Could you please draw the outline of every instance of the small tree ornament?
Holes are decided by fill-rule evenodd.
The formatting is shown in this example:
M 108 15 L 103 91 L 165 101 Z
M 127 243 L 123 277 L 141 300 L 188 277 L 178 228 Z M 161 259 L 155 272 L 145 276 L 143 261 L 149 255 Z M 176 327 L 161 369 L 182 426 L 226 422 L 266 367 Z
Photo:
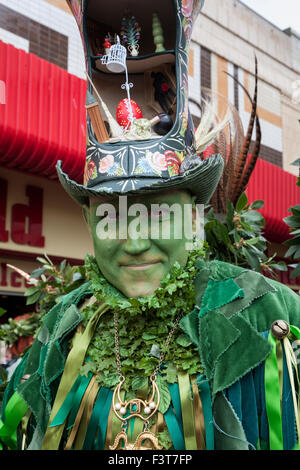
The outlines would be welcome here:
M 135 16 L 130 13 L 126 13 L 122 19 L 121 32 L 120 32 L 122 44 L 127 48 L 131 56 L 137 56 L 139 53 L 139 45 L 138 43 L 140 39 L 141 35 L 141 28 L 136 20 Z
M 159 18 L 157 13 L 155 11 L 153 14 L 152 26 L 153 26 L 152 32 L 153 31 L 154 44 L 156 45 L 156 49 L 155 52 L 163 52 L 167 49 L 164 48 L 164 40 L 163 29 Z

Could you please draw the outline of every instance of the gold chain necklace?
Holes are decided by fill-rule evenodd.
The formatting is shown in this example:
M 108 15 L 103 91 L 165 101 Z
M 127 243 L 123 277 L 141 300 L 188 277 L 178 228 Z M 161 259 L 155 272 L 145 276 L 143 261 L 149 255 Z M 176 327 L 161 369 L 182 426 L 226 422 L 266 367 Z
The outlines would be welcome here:
M 122 399 L 120 394 L 122 385 L 126 381 L 122 373 L 119 344 L 118 325 L 118 315 L 116 311 L 114 314 L 114 329 L 115 341 L 116 359 L 119 378 L 119 382 L 114 391 L 112 401 L 114 413 L 122 422 L 122 431 L 117 434 L 113 445 L 108 448 L 113 451 L 118 447 L 121 440 L 125 441 L 122 450 L 151 450 L 156 449 L 160 450 L 163 448 L 158 444 L 158 440 L 155 436 L 149 429 L 149 419 L 157 412 L 160 401 L 160 395 L 158 387 L 156 383 L 157 375 L 164 360 L 166 353 L 161 353 L 159 362 L 150 378 L 152 386 L 152 390 L 149 398 L 145 400 L 135 398 L 128 401 Z M 144 430 L 137 437 L 134 443 L 128 442 L 127 433 L 128 421 L 134 417 L 140 418 L 144 423 Z M 165 345 L 165 352 L 183 315 L 181 312 L 177 317 L 172 328 L 167 337 Z M 151 441 L 153 447 L 147 447 L 142 445 L 142 441 Z

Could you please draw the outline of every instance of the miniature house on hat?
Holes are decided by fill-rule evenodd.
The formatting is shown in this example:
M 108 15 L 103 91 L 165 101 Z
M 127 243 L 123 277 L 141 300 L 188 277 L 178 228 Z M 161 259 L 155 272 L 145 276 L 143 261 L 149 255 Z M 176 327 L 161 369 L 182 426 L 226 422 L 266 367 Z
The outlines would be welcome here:
M 199 202 L 206 202 L 214 192 L 224 167 L 222 155 L 215 155 L 205 161 L 198 156 L 183 174 L 180 165 L 196 153 L 194 138 L 194 125 L 189 111 L 188 96 L 188 61 L 192 27 L 204 0 L 155 0 L 144 2 L 133 0 L 111 0 L 105 3 L 98 0 L 68 0 L 82 35 L 87 65 L 89 112 L 87 123 L 88 137 L 86 165 L 83 184 L 72 181 L 58 163 L 58 174 L 63 187 L 80 204 L 87 204 L 90 197 L 108 194 L 112 195 L 141 194 L 169 189 L 186 189 L 197 195 Z M 122 112 L 131 125 L 120 126 L 116 120 L 118 110 Z M 95 132 L 96 125 L 108 130 L 106 138 L 100 142 L 97 136 L 103 137 L 106 132 Z M 128 93 L 127 101 L 123 99 L 122 85 Z M 99 110 L 95 109 L 95 99 L 99 100 Z M 120 104 L 123 101 L 124 107 L 120 110 Z M 164 126 L 158 127 L 161 119 Z M 124 85 L 124 71 L 127 79 Z

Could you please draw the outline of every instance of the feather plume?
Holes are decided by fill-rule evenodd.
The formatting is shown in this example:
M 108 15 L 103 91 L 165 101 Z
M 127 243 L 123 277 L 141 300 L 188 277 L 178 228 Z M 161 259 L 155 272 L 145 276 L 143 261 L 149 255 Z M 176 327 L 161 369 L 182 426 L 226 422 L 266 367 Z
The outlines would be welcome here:
M 243 148 L 240 154 L 237 162 L 235 168 L 230 199 L 235 205 L 239 197 L 239 188 L 246 163 L 248 155 L 255 122 L 256 120 L 257 110 L 257 60 L 255 57 L 256 66 L 255 81 L 255 86 L 254 97 L 252 101 L 252 106 L 250 119 L 249 123 L 246 137 L 244 143 Z
M 215 103 L 206 99 L 202 101 L 202 107 L 203 112 L 200 123 L 195 133 L 196 152 L 199 153 L 203 152 L 205 149 L 215 142 L 216 139 L 220 132 L 228 125 L 230 118 L 228 111 L 224 117 L 220 122 L 217 116 L 215 109 Z
M 257 113 L 258 80 L 257 60 L 255 56 L 255 86 L 253 98 L 241 83 L 234 76 L 227 74 L 234 79 L 245 92 L 251 103 L 251 113 L 246 136 L 245 135 L 238 111 L 233 105 L 227 102 L 227 110 L 223 119 L 218 118 L 214 98 L 204 100 L 203 110 L 200 124 L 196 132 L 196 144 L 197 152 L 202 152 L 210 145 L 212 153 L 219 153 L 223 156 L 224 162 L 224 171 L 217 188 L 212 198 L 210 203 L 217 213 L 226 213 L 226 209 L 227 201 L 231 201 L 235 205 L 240 196 L 245 190 L 256 164 L 259 155 L 261 139 L 261 131 L 259 119 Z M 256 132 L 256 139 L 250 159 L 248 158 L 254 127 Z M 199 106 L 202 112 L 202 107 Z
M 257 114 L 258 70 L 257 63 L 257 59 L 255 56 L 255 85 L 254 98 L 252 99 L 247 89 L 233 76 L 229 74 L 228 75 L 232 77 L 244 91 L 251 103 L 252 107 L 252 111 L 248 128 L 248 130 L 243 150 L 247 151 L 246 159 L 244 167 L 241 175 L 239 181 L 235 182 L 237 183 L 233 188 L 232 198 L 230 198 L 234 205 L 236 204 L 240 196 L 245 190 L 247 186 L 252 173 L 255 167 L 259 155 L 261 143 L 261 130 L 259 118 Z M 247 164 L 247 157 L 249 152 L 252 136 L 254 129 L 254 124 L 255 122 L 256 138 L 254 146 L 250 160 L 249 160 Z M 252 122 L 254 111 L 255 110 L 254 120 L 253 124 Z
M 258 158 L 259 158 L 261 143 L 261 131 L 260 124 L 258 116 L 257 115 L 256 122 L 256 139 L 255 143 L 250 160 L 244 173 L 243 176 L 241 187 L 239 189 L 239 193 L 242 194 L 245 190 L 247 186 L 252 173 L 254 169 Z

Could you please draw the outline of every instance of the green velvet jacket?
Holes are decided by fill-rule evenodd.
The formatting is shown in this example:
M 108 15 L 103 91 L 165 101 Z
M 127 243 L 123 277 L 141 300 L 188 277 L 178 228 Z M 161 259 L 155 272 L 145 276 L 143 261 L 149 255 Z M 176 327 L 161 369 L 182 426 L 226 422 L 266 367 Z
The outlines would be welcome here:
M 206 423 L 214 426 L 214 449 L 248 449 L 251 442 L 251 448 L 257 448 L 256 439 L 260 436 L 268 449 L 268 426 L 263 397 L 263 367 L 271 351 L 271 345 L 267 338 L 272 323 L 279 319 L 286 320 L 289 324 L 300 327 L 300 297 L 285 286 L 254 272 L 225 263 L 216 261 L 206 263 L 200 260 L 197 264 L 199 269 L 195 281 L 196 304 L 194 310 L 181 320 L 181 327 L 194 344 L 198 346 L 206 377 L 210 385 L 213 414 L 213 423 Z M 52 406 L 64 367 L 69 347 L 69 342 L 82 319 L 78 306 L 88 296 L 93 293 L 88 282 L 66 296 L 44 317 L 43 324 L 33 345 L 17 369 L 7 388 L 2 411 L 3 418 L 6 404 L 13 392 L 17 390 L 32 411 L 31 449 L 39 449 L 48 424 Z M 286 408 L 284 427 L 285 448 L 293 447 L 295 443 L 295 417 L 290 409 Z M 29 376 L 26 381 L 21 382 L 21 377 Z

